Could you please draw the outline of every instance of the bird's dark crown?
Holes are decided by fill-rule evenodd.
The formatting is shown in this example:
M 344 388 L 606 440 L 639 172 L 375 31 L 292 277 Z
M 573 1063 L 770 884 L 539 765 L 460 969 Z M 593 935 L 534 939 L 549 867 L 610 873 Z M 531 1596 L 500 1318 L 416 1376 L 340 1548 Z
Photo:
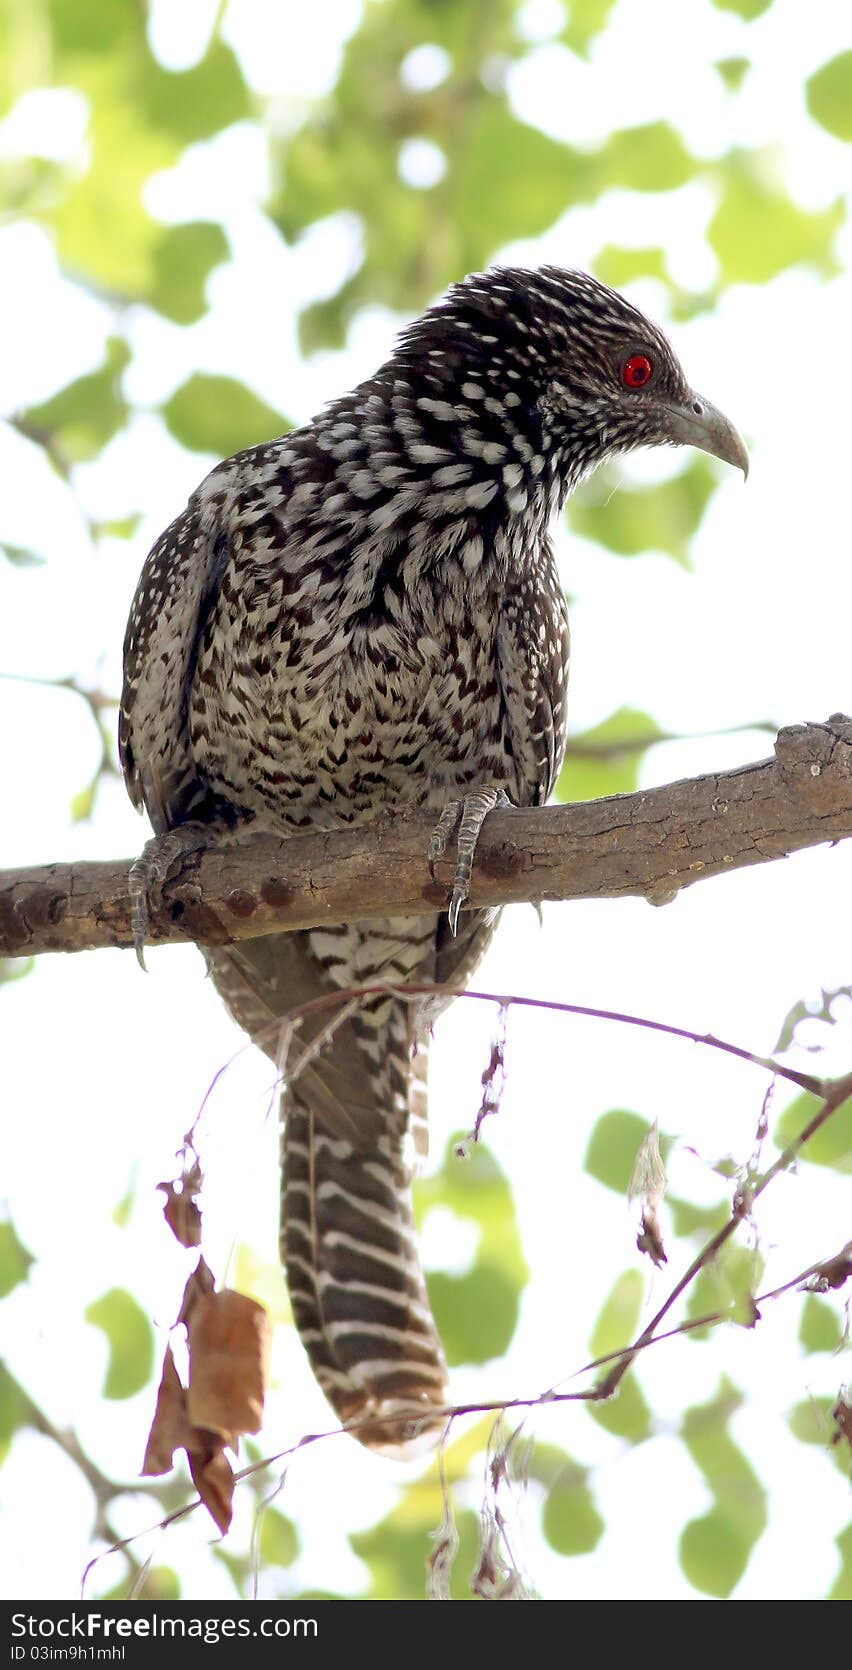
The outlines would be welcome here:
M 664 333 L 621 295 L 584 272 L 547 266 L 535 269 L 496 266 L 452 285 L 443 298 L 402 331 L 392 362 L 411 368 L 417 366 L 449 381 L 476 372 L 494 385 L 510 388 L 521 384 L 539 400 L 550 392 L 590 407 L 602 402 L 622 409 L 626 392 L 621 369 L 632 353 L 646 353 L 654 369 L 648 391 L 681 400 L 690 393 L 684 373 Z

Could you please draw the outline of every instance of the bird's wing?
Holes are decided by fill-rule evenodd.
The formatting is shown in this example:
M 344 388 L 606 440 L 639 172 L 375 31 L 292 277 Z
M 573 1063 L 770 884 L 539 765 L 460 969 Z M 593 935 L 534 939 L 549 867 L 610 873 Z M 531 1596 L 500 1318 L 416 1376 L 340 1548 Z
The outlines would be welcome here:
M 267 449 L 254 447 L 227 460 L 210 473 L 184 510 L 155 542 L 144 564 L 129 616 L 124 645 L 124 680 L 119 717 L 119 754 L 128 791 L 137 809 L 146 809 L 157 834 L 195 817 L 208 821 L 214 816 L 209 794 L 193 760 L 188 731 L 188 701 L 202 635 L 216 600 L 230 554 L 229 527 L 246 468 L 250 476 L 257 455 Z
M 569 654 L 569 630 L 566 604 L 548 541 L 544 540 L 534 572 L 503 599 L 497 635 L 497 661 L 509 740 L 517 778 L 517 796 L 520 804 L 543 804 L 551 793 L 562 762 L 566 737 L 565 689 Z

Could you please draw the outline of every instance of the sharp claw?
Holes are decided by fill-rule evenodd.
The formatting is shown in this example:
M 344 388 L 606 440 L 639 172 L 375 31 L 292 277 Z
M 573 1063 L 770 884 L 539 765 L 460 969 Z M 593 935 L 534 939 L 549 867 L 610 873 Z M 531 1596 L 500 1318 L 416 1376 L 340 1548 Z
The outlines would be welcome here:
M 133 934 L 133 943 L 137 961 L 143 972 L 148 972 L 144 957 L 144 947 L 147 936 L 148 924 L 148 914 L 146 894 L 147 886 L 144 871 L 143 859 L 137 860 L 131 868 L 128 887 L 131 909 L 131 923 Z
M 150 924 L 149 910 L 159 911 L 163 904 L 163 886 L 173 868 L 182 857 L 206 844 L 210 833 L 199 825 L 187 824 L 176 830 L 155 836 L 146 846 L 131 868 L 128 883 L 128 892 L 131 910 L 131 923 L 134 949 L 140 968 L 147 973 L 144 952 Z
M 457 933 L 459 914 L 468 897 L 472 864 L 480 828 L 485 818 L 493 807 L 511 804 L 505 790 L 495 788 L 478 791 L 459 800 L 448 802 L 431 836 L 427 851 L 430 873 L 434 880 L 434 864 L 445 852 L 448 840 L 459 824 L 458 841 L 458 856 L 452 896 L 448 912 L 449 927 L 454 937 Z

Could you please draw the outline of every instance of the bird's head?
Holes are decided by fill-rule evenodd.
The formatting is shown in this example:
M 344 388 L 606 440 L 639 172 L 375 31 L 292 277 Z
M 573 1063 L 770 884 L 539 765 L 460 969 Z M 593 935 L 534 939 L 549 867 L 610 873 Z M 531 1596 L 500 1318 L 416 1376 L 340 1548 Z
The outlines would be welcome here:
M 406 331 L 401 344 L 402 354 L 428 358 L 430 369 L 452 380 L 468 404 L 478 405 L 477 388 L 483 403 L 505 401 L 508 418 L 527 412 L 541 421 L 543 440 L 560 456 L 571 485 L 609 456 L 647 445 L 682 444 L 694 446 L 748 472 L 748 457 L 743 440 L 727 418 L 691 386 L 665 334 L 621 295 L 587 274 L 548 266 L 533 270 L 498 266 L 452 286 L 443 300 Z

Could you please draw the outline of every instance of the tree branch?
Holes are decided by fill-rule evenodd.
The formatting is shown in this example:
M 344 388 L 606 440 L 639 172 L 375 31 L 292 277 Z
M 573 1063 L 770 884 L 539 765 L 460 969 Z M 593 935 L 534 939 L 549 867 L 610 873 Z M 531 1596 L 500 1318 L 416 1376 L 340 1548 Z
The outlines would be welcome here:
M 794 725 L 778 732 L 773 759 L 636 793 L 579 804 L 495 811 L 487 818 L 479 842 L 471 892 L 473 906 L 637 895 L 663 904 L 697 880 L 852 836 L 852 719 L 834 714 L 825 724 Z M 430 877 L 425 852 L 435 813 L 388 814 L 358 828 L 281 838 L 259 834 L 188 856 L 165 889 L 162 910 L 152 914 L 150 941 L 224 943 L 265 933 L 393 914 L 422 914 L 447 906 L 453 867 L 451 853 Z M 48 865 L 0 872 L 0 955 L 8 957 L 132 944 L 127 883 L 128 861 Z

